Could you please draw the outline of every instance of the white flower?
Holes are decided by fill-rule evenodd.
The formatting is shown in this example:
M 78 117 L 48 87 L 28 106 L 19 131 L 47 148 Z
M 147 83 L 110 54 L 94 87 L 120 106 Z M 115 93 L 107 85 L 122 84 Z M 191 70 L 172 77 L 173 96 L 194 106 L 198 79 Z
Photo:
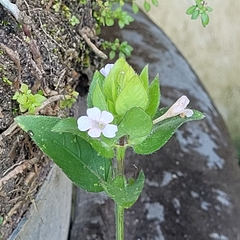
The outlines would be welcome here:
M 81 117 L 77 120 L 78 128 L 81 131 L 88 131 L 88 135 L 93 138 L 97 138 L 100 137 L 101 133 L 108 138 L 114 138 L 118 129 L 117 125 L 112 124 L 108 124 L 113 121 L 114 117 L 111 113 L 106 111 L 101 111 L 98 107 L 94 107 L 92 108 L 87 109 L 87 116 L 83 116 Z
M 107 76 L 114 65 L 115 64 L 108 64 L 103 68 L 101 68 L 100 73 L 106 77 Z
M 193 110 L 189 109 L 186 109 L 186 108 L 190 101 L 185 95 L 183 95 L 171 106 L 165 114 L 158 118 L 153 121 L 153 124 L 157 123 L 167 118 L 170 118 L 175 116 L 180 115 L 182 118 L 186 116 L 187 117 L 191 117 L 193 114 Z

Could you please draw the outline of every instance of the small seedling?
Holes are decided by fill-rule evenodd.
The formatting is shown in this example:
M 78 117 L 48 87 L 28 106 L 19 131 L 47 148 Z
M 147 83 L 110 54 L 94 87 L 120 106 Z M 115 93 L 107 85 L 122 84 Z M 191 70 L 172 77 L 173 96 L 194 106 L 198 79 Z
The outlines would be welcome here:
M 116 55 L 117 51 L 119 57 L 125 57 L 123 58 L 130 57 L 131 55 L 131 53 L 133 49 L 128 43 L 127 41 L 120 42 L 118 38 L 117 38 L 113 41 L 115 42 L 104 41 L 102 45 L 103 45 L 103 49 L 105 50 L 109 49 L 110 50 L 109 54 L 109 58 L 112 59 L 114 59 Z
M 4 77 L 2 78 L 3 82 L 4 82 L 9 85 L 12 85 L 12 82 L 6 77 Z
M 74 89 L 68 89 L 68 95 L 67 93 L 64 97 L 64 100 L 60 101 L 60 108 L 71 108 L 73 104 L 77 101 L 77 96 L 78 98 L 79 93 L 75 91 L 72 90 Z
M 95 5 L 94 12 L 94 16 L 97 21 L 99 26 L 113 26 L 115 20 L 118 20 L 118 24 L 121 29 L 135 20 L 127 13 L 127 12 L 123 10 L 124 1 L 113 1 L 115 2 L 109 1 L 104 1 L 106 2 L 101 1 L 97 1 L 97 5 Z
M 196 4 L 192 6 L 187 9 L 186 14 L 191 15 L 191 19 L 194 20 L 201 16 L 202 25 L 205 27 L 208 25 L 209 21 L 209 14 L 208 16 L 207 12 L 211 12 L 214 10 L 211 7 L 207 6 L 207 5 L 206 1 L 196 0 Z
M 72 26 L 74 26 L 78 24 L 79 24 L 79 22 L 78 17 L 77 19 L 75 15 L 73 15 L 70 19 L 69 21 Z
M 19 107 L 21 112 L 26 112 L 27 110 L 30 114 L 34 114 L 37 106 L 38 107 L 42 105 L 41 104 L 46 100 L 46 96 L 45 98 L 40 91 L 36 94 L 32 94 L 31 91 L 32 90 L 29 90 L 27 85 L 26 84 L 22 84 L 20 89 L 14 95 L 12 99 L 17 101 L 19 103 Z

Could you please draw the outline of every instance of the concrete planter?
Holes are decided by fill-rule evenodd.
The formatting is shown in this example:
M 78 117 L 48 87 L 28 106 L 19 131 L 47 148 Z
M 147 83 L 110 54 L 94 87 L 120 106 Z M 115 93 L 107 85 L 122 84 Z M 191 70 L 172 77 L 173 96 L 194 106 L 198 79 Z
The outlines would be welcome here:
M 68 236 L 71 209 L 72 189 L 72 183 L 58 167 L 54 164 L 46 180 L 39 191 L 36 198 L 35 203 L 35 207 L 33 203 L 28 212 L 11 235 L 8 240 L 44 240 L 48 239 L 55 240 L 66 240 Z

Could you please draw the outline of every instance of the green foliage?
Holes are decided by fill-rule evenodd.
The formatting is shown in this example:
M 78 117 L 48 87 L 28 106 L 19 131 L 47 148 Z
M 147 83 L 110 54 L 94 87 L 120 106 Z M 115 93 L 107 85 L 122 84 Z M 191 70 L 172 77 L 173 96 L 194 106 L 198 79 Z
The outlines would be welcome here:
M 196 2 L 196 4 L 192 6 L 187 9 L 186 14 L 191 15 L 191 19 L 195 20 L 196 19 L 200 16 L 201 16 L 201 21 L 203 26 L 206 27 L 209 23 L 209 16 L 207 12 L 211 12 L 214 10 L 210 7 L 206 5 L 208 4 L 204 1 L 200 0 L 195 0 Z
M 130 24 L 130 23 L 134 21 L 134 18 L 129 15 L 126 11 L 123 11 L 121 6 L 117 8 L 113 11 L 113 17 L 118 20 L 118 24 L 120 28 L 121 29 L 125 27 L 125 26 Z
M 124 208 L 128 208 L 132 206 L 137 200 L 143 188 L 145 179 L 144 173 L 141 171 L 136 181 L 131 181 L 132 179 L 127 183 L 126 179 L 119 176 L 118 176 L 109 183 L 107 182 L 102 185 L 104 189 L 105 192 L 120 206 Z
M 26 112 L 27 110 L 30 114 L 34 114 L 37 106 L 38 107 L 42 105 L 41 104 L 47 99 L 41 93 L 41 92 L 36 93 L 38 94 L 32 94 L 30 89 L 29 91 L 27 84 L 22 84 L 19 90 L 14 95 L 12 99 L 17 101 L 19 103 L 19 107 L 21 112 Z
M 152 4 L 156 7 L 158 6 L 158 0 L 152 0 Z
M 71 180 L 76 185 L 90 192 L 98 192 L 103 191 L 101 184 L 108 179 L 111 161 L 110 160 L 100 156 L 91 146 L 87 141 L 77 135 L 67 132 L 60 133 L 51 131 L 54 126 L 62 120 L 59 118 L 43 116 L 18 116 L 15 120 L 23 130 L 29 133 L 32 138 L 42 151 L 50 157 L 64 172 Z
M 134 145 L 133 147 L 135 152 L 139 154 L 150 154 L 156 151 L 166 144 L 167 142 L 181 125 L 189 121 L 198 120 L 204 119 L 204 115 L 200 112 L 193 109 L 194 113 L 191 117 L 185 117 L 183 118 L 179 116 L 173 117 L 169 119 L 164 120 L 155 125 L 152 131 L 147 137 L 145 140 L 138 144 L 133 143 Z M 164 108 L 159 110 L 158 111 L 155 118 L 162 115 L 166 112 L 168 108 Z
M 129 24 L 134 20 L 127 12 L 123 10 L 124 1 L 113 1 L 107 0 L 109 1 L 103 1 L 99 0 L 96 2 L 98 3 L 94 5 L 94 16 L 97 21 L 99 26 L 112 26 L 114 25 L 114 21 L 117 20 L 119 27 L 122 28 Z
M 78 24 L 79 24 L 79 20 L 76 18 L 77 17 L 73 15 L 70 19 L 69 21 L 72 26 L 74 26 Z
M 87 4 L 87 0 L 79 0 L 79 3 L 83 5 Z
M 149 86 L 148 93 L 149 101 L 148 101 L 149 103 L 146 110 L 146 113 L 153 118 L 158 108 L 160 101 L 159 80 L 157 75 Z
M 136 107 L 134 107 L 127 111 L 122 120 L 119 124 L 118 127 L 117 138 L 119 138 L 125 135 L 129 136 L 129 141 L 134 141 L 137 137 L 137 139 L 149 135 L 151 131 L 153 126 L 151 117 L 144 111 L 140 108 Z
M 74 26 L 80 23 L 78 18 L 74 15 L 72 15 L 72 14 L 68 6 L 67 6 L 60 1 L 55 1 L 55 3 L 52 7 L 57 13 L 60 12 L 64 15 L 66 19 L 68 19 L 70 24 L 73 26 Z M 81 4 L 85 4 L 86 2 L 87 1 L 83 1 L 83 3 L 80 2 L 82 1 L 78 2 Z
M 130 57 L 131 55 L 131 53 L 133 49 L 128 43 L 127 41 L 120 42 L 118 38 L 116 38 L 114 42 L 104 41 L 102 45 L 102 46 L 104 50 L 110 50 L 109 54 L 109 58 L 112 59 L 114 59 L 118 52 L 118 57 L 125 57 L 123 58 Z
M 139 8 L 138 5 L 134 2 L 132 2 L 132 10 L 134 14 L 138 13 L 139 12 Z
M 136 181 L 132 179 L 128 182 L 124 180 L 124 184 L 119 184 L 122 182 L 120 176 L 113 178 L 109 175 L 111 162 L 109 159 L 102 157 L 93 149 L 89 143 L 79 136 L 69 132 L 56 132 L 51 130 L 60 123 L 61 119 L 53 117 L 39 116 L 18 116 L 15 120 L 23 130 L 29 133 L 32 138 L 42 151 L 54 160 L 54 161 L 70 179 L 77 186 L 90 192 L 99 192 L 104 190 L 116 202 L 126 209 L 133 205 L 138 198 L 142 190 L 144 183 L 144 175 L 141 171 Z
M 144 186 L 144 175 L 142 171 L 136 179 L 127 179 L 122 173 L 124 169 L 123 164 L 125 153 L 127 147 L 132 147 L 136 153 L 143 154 L 148 154 L 157 150 L 162 147 L 182 124 L 189 121 L 202 119 L 204 115 L 194 109 L 192 117 L 170 117 L 157 123 L 153 124 L 153 119 L 158 118 L 166 112 L 167 108 L 157 110 L 160 100 L 160 92 L 158 75 L 149 85 L 148 66 L 143 69 L 139 76 L 133 69 L 124 58 L 119 58 L 108 72 L 105 68 L 105 77 L 98 71 L 94 74 L 87 100 L 88 108 L 97 107 L 101 110 L 105 110 L 111 113 L 114 117 L 113 123 L 119 127 L 115 137 L 111 138 L 107 138 L 102 135 L 97 138 L 90 137 L 86 131 L 79 131 L 77 124 L 77 120 L 73 118 L 69 118 L 61 119 L 56 117 L 40 116 L 20 116 L 15 119 L 21 128 L 28 133 L 44 153 L 50 157 L 76 185 L 88 191 L 93 192 L 105 191 L 115 202 L 119 206 L 123 208 L 129 208 L 136 202 Z M 31 94 L 26 85 L 21 88 L 21 94 Z M 115 157 L 117 164 L 117 169 L 112 163 L 110 159 Z
M 72 90 L 74 89 L 69 88 L 68 90 L 68 94 L 65 95 L 63 100 L 60 101 L 60 108 L 71 108 L 72 106 L 77 100 L 78 94 L 79 96 L 78 92 L 74 91 Z
M 4 82 L 9 85 L 12 85 L 12 82 L 6 77 L 2 77 L 3 82 Z
M 56 3 L 51 7 L 55 10 L 55 12 L 59 13 L 58 12 L 60 11 L 61 3 L 62 2 L 58 2 Z
M 151 7 L 151 5 L 152 4 L 153 5 L 156 7 L 158 6 L 158 0 L 151 0 L 151 3 L 150 5 L 150 3 L 146 0 L 144 1 L 144 5 L 143 6 L 145 11 L 148 12 L 150 11 Z
M 149 12 L 151 8 L 151 5 L 145 0 L 144 3 L 144 8 L 146 12 Z
M 103 84 L 101 79 L 97 79 L 98 75 L 94 76 L 94 79 L 96 76 L 96 80 L 93 81 L 99 81 L 99 86 L 102 86 L 102 91 L 107 103 L 108 109 L 104 109 L 113 113 L 116 119 L 121 119 L 130 108 L 135 107 L 139 107 L 145 110 L 149 103 L 148 95 L 148 91 L 145 86 L 143 79 L 138 76 L 132 68 L 127 63 L 124 58 L 119 58 L 116 62 L 114 66 L 103 82 Z M 88 106 L 93 98 L 93 92 L 96 87 L 90 89 L 88 101 Z M 111 81 L 114 77 L 115 81 Z M 98 105 L 95 106 L 99 107 Z

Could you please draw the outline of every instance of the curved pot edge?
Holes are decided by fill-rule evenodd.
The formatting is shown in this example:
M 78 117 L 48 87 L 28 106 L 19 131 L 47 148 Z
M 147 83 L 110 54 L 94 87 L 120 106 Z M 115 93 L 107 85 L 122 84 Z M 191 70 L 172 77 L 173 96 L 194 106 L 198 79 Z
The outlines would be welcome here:
M 68 235 L 70 220 L 72 197 L 72 183 L 61 170 L 54 164 L 51 169 L 47 178 L 38 193 L 34 203 L 30 207 L 29 211 L 21 221 L 8 239 L 9 240 L 29 240 L 36 239 L 67 240 Z

